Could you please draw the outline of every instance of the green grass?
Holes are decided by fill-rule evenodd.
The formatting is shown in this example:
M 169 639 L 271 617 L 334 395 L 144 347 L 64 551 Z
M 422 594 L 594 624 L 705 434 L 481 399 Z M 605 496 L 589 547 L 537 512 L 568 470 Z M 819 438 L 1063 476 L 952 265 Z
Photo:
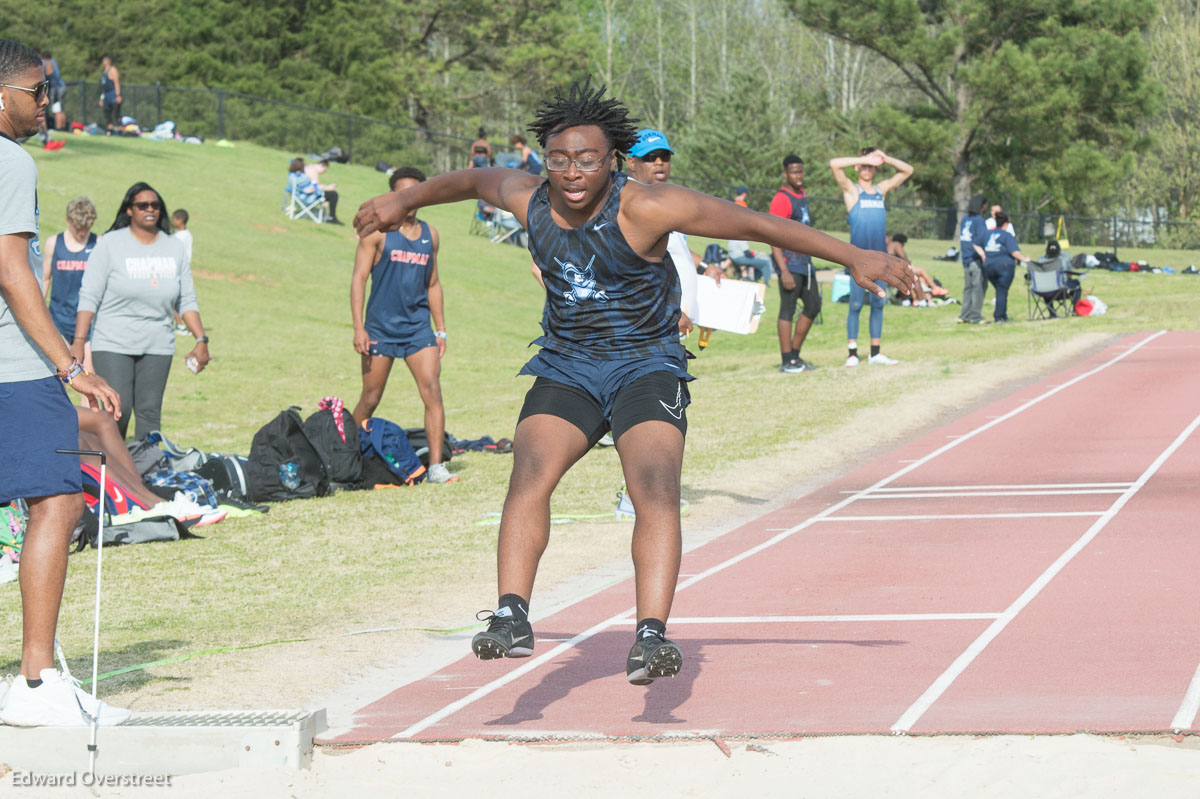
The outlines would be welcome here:
M 106 230 L 128 185 L 144 179 L 161 191 L 171 208 L 186 207 L 192 216 L 197 294 L 216 361 L 197 377 L 184 369 L 181 348 L 166 392 L 162 426 L 176 442 L 215 451 L 246 453 L 255 430 L 292 403 L 311 413 L 320 397 L 337 394 L 352 406 L 360 393 L 359 358 L 353 351 L 348 292 L 355 242 L 352 229 L 288 221 L 278 212 L 289 154 L 243 144 L 231 148 L 75 136 L 57 153 L 33 151 L 39 167 L 43 236 L 62 230 L 66 202 L 80 194 L 90 195 L 101 213 L 97 231 Z M 508 456 L 469 454 L 452 462 L 464 481 L 456 486 L 342 494 L 318 500 L 277 504 L 268 515 L 209 527 L 202 540 L 114 549 L 105 557 L 104 665 L 108 669 L 201 650 L 399 623 L 408 604 L 433 598 L 465 578 L 486 583 L 492 571 L 495 528 L 474 523 L 501 508 L 510 465 Z M 780 375 L 774 328 L 777 294 L 773 285 L 763 326 L 751 337 L 718 333 L 695 363 L 683 495 L 694 501 L 721 492 L 721 475 L 747 458 L 789 450 L 872 409 L 936 387 L 975 363 L 1052 350 L 1069 338 L 1096 331 L 1112 333 L 1195 326 L 1196 276 L 1102 273 L 1085 275 L 1084 286 L 1110 305 L 1105 317 L 978 328 L 954 325 L 958 307 L 886 309 L 885 351 L 903 362 L 894 369 L 843 370 L 845 305 L 827 305 L 805 348 L 805 357 L 827 368 L 802 377 Z M 467 234 L 473 203 L 425 209 L 420 215 L 441 231 L 440 274 L 445 287 L 449 347 L 441 375 L 449 432 L 461 438 L 510 436 L 529 380 L 515 375 L 533 351 L 526 345 L 538 335 L 543 293 L 529 274 L 529 254 Z M 595 450 L 567 475 L 555 497 L 554 512 L 610 512 L 621 475 L 615 451 Z M 90 646 L 93 558 L 72 557 L 59 634 L 81 672 Z M 360 166 L 335 166 L 327 176 L 342 192 L 341 218 L 351 220 L 359 203 L 387 189 L 383 175 Z M 406 369 L 397 368 L 378 414 L 406 426 L 420 425 L 423 409 Z M 961 267 L 931 260 L 947 243 L 912 240 L 908 252 L 958 296 Z M 0 671 L 16 671 L 21 644 L 16 621 L 0 630 Z M 1122 256 L 1180 268 L 1200 260 L 1196 252 L 1124 251 Z M 178 679 L 153 669 L 116 678 L 110 690 Z M 1025 288 L 1018 278 L 1009 304 L 1012 319 L 1025 319 Z M 0 587 L 0 605 L 14 621 L 19 600 L 15 586 Z M 604 535 L 627 536 L 628 527 L 613 524 Z

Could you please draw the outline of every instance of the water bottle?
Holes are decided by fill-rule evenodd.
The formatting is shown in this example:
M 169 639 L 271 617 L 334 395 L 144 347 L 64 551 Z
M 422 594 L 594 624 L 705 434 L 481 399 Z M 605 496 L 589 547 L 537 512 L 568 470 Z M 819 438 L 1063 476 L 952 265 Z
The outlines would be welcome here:
M 279 465 L 278 469 L 279 479 L 283 486 L 289 490 L 294 491 L 298 489 L 300 482 L 299 477 L 298 464 L 291 462 L 287 462 Z

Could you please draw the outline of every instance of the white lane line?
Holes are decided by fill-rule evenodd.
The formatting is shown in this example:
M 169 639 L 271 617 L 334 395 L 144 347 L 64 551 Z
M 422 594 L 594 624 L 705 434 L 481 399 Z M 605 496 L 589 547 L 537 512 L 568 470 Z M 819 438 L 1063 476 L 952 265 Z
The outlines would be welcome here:
M 503 686 L 534 670 L 544 663 L 618 622 L 635 609 L 627 609 L 560 644 L 540 656 L 532 658 L 520 667 L 473 691 L 468 695 L 445 706 L 393 736 L 392 740 L 410 738 L 461 709 L 488 695 Z
M 1104 515 L 1095 521 L 1083 535 L 1031 584 L 1004 613 L 985 630 L 934 682 L 890 729 L 897 733 L 907 732 L 944 693 L 954 681 L 971 663 L 1038 594 L 1114 517 L 1200 425 L 1199 414 L 1155 460 L 1129 489 L 1118 498 Z
M 950 498 L 967 497 L 1047 496 L 1089 495 L 1108 494 L 1122 494 L 1124 489 L 1115 489 L 1046 490 L 990 491 L 935 492 L 921 493 L 874 493 L 857 495 L 857 499 L 861 501 L 870 501 L 904 499 Z
M 823 522 L 862 522 L 885 521 L 936 520 L 994 519 L 1023 518 L 1084 517 L 1102 516 L 1105 511 L 1074 511 L 1070 512 L 1017 513 L 943 514 L 905 515 L 875 515 L 830 517 L 819 520 Z
M 630 609 L 610 619 L 600 623 L 520 667 L 451 704 L 446 706 L 393 737 L 398 738 L 412 737 L 438 721 L 471 704 L 530 671 L 562 652 L 592 637 L 634 610 Z M 1149 336 L 1103 364 L 1026 402 L 1007 414 L 953 440 L 876 483 L 862 493 L 879 489 L 975 436 L 1020 413 L 1061 391 L 1119 362 L 1167 331 L 1163 330 Z M 677 585 L 676 592 L 680 591 L 698 582 L 764 550 L 834 513 L 853 502 L 857 495 L 853 495 L 827 508 L 816 515 L 737 555 Z
M 1170 728 L 1176 733 L 1194 728 L 1196 716 L 1200 708 L 1200 667 L 1198 667 L 1193 677 L 1179 709 L 1171 721 Z
M 931 613 L 927 614 L 861 614 L 793 616 L 701 617 L 671 617 L 670 626 L 697 624 L 765 624 L 776 623 L 797 624 L 820 623 L 875 622 L 942 621 L 971 620 L 993 620 L 1000 617 L 1001 613 Z M 634 618 L 626 618 L 619 621 L 619 625 L 630 626 L 637 624 Z
M 875 489 L 871 493 L 904 492 L 952 491 L 997 490 L 1050 489 L 1116 488 L 1126 489 L 1133 483 L 1127 482 L 1074 483 L 1016 484 L 972 485 L 890 487 Z M 854 491 L 841 491 L 846 494 L 861 493 Z

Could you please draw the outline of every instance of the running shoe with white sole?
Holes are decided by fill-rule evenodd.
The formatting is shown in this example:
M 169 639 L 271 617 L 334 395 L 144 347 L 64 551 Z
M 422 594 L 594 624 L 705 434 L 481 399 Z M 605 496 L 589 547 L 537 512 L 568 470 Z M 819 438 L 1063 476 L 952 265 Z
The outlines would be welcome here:
M 859 358 L 854 355 L 850 355 L 846 360 L 844 364 L 846 368 L 851 368 L 859 366 Z
M 435 463 L 429 467 L 427 475 L 427 482 L 441 484 L 460 481 L 460 477 L 450 472 L 444 463 Z
M 531 624 L 527 621 L 521 621 L 513 617 L 500 617 L 489 611 L 480 611 L 489 615 L 480 619 L 489 622 L 487 630 L 476 634 L 472 641 L 472 649 L 479 660 L 488 660 L 506 657 L 511 658 L 529 657 L 533 652 L 534 640 Z
M 36 688 L 30 688 L 23 674 L 14 678 L 7 692 L 0 714 L 0 722 L 11 726 L 26 727 L 88 727 L 97 717 L 100 726 L 114 726 L 125 722 L 131 715 L 130 710 L 114 707 L 93 697 L 81 688 L 78 682 L 68 674 L 51 668 L 40 671 L 42 684 Z
M 898 360 L 889 357 L 880 352 L 869 357 L 868 363 L 872 365 L 883 365 L 888 366 L 897 364 Z
M 649 635 L 635 642 L 629 653 L 627 660 L 627 680 L 634 685 L 647 685 L 661 677 L 673 677 L 680 671 L 682 664 L 682 652 L 676 644 L 658 635 Z
M 787 374 L 800 374 L 810 370 L 803 361 L 795 360 L 791 360 L 780 366 L 780 371 Z

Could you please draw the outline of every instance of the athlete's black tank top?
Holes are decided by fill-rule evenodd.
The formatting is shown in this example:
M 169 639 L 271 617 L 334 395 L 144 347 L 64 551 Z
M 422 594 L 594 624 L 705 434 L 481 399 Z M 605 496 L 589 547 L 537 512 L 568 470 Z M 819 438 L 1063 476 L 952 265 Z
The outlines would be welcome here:
M 545 182 L 533 193 L 528 208 L 527 226 L 530 251 L 546 282 L 547 298 L 542 321 L 543 335 L 534 342 L 549 350 L 571 356 L 612 360 L 660 355 L 684 357 L 677 326 L 680 312 L 680 290 L 678 277 L 668 254 L 660 263 L 647 262 L 631 249 L 618 225 L 619 198 L 628 178 L 626 174 L 613 172 L 607 198 L 597 214 L 580 228 L 564 229 L 552 219 L 549 200 L 549 182 Z

